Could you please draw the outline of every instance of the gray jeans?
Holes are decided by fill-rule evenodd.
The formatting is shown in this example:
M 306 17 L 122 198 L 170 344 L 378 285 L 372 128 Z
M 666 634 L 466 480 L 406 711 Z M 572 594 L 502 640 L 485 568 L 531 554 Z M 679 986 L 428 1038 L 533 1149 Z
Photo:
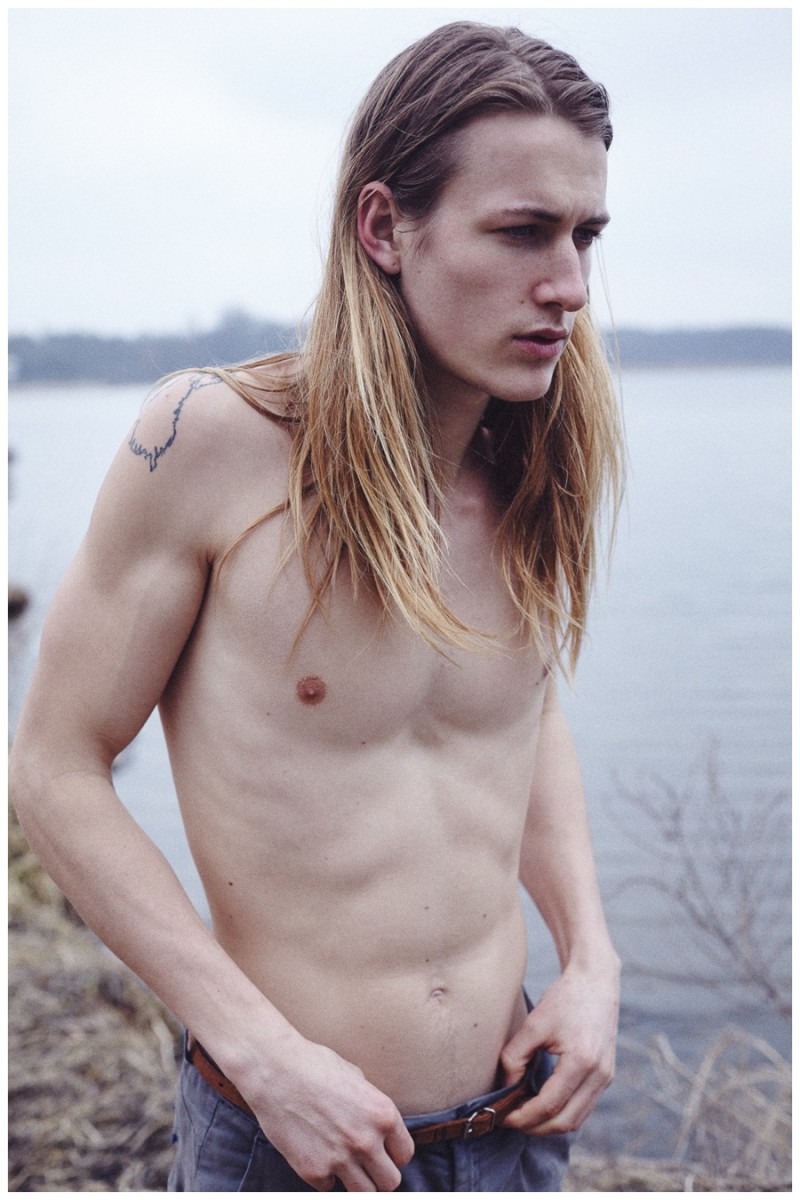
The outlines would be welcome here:
M 184 1062 L 179 1083 L 175 1128 L 176 1157 L 169 1179 L 169 1191 L 314 1191 L 294 1171 L 283 1156 L 267 1140 L 255 1119 L 219 1096 L 188 1062 Z M 399 1191 L 559 1191 L 567 1168 L 570 1139 L 566 1136 L 532 1136 L 499 1127 L 483 1137 L 468 1141 L 456 1141 L 419 1147 L 410 1163 L 403 1170 Z M 461 1117 L 501 1099 L 506 1089 L 500 1089 L 445 1111 L 404 1118 L 409 1130 Z M 540 1050 L 528 1071 L 535 1091 L 540 1088 L 552 1070 L 552 1058 Z

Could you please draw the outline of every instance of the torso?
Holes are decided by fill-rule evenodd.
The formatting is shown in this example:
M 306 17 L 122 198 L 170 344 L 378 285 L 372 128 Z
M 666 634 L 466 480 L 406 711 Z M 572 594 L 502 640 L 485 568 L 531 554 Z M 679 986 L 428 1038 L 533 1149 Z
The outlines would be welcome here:
M 294 638 L 310 597 L 301 566 L 295 559 L 273 579 L 282 544 L 280 516 L 248 534 L 210 586 L 195 628 L 162 701 L 162 715 L 187 833 L 207 894 L 215 933 L 222 945 L 300 1032 L 354 1062 L 407 1113 L 435 1111 L 485 1091 L 496 1084 L 499 1051 L 521 1021 L 526 940 L 517 884 L 520 845 L 534 769 L 538 725 L 547 674 L 540 657 L 519 642 L 512 606 L 491 560 L 495 515 L 486 488 L 477 484 L 449 508 L 443 519 L 449 542 L 445 591 L 458 616 L 497 635 L 498 649 L 482 655 L 454 651 L 445 658 L 396 621 L 381 619 L 364 588 L 354 597 L 347 571 L 340 572 L 325 615 L 316 614 L 293 652 Z M 228 540 L 275 503 L 276 481 L 264 482 L 257 447 L 247 453 L 218 510 L 230 513 Z M 265 448 L 288 436 L 242 403 L 249 441 L 262 420 Z

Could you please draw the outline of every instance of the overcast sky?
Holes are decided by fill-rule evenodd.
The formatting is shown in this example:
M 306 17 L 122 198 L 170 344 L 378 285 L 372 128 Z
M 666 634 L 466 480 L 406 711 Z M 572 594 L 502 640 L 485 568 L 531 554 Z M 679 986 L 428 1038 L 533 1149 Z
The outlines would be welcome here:
M 210 327 L 228 308 L 287 323 L 300 319 L 316 295 L 333 173 L 345 125 L 373 76 L 390 57 L 427 31 L 456 18 L 512 23 L 575 54 L 611 92 L 615 138 L 610 155 L 609 205 L 613 218 L 602 247 L 616 324 L 652 328 L 790 321 L 790 94 L 791 14 L 790 8 L 305 8 L 260 8 L 18 9 L 10 11 L 10 330 L 19 333 L 86 331 L 126 334 Z

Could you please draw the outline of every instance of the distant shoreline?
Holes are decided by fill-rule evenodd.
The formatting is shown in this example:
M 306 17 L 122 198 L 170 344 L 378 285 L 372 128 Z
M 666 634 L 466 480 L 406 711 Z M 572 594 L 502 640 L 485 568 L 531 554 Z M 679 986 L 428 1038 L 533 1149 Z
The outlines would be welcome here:
M 622 367 L 678 367 L 792 366 L 792 331 L 785 327 L 748 327 L 730 327 L 710 330 L 697 329 L 652 331 L 637 329 L 620 329 L 615 335 Z M 613 355 L 614 335 L 606 333 L 605 337 Z
M 23 394 L 45 388 L 52 391 L 66 391 L 77 388 L 100 391 L 110 387 L 148 387 L 162 377 L 154 375 L 144 380 L 123 380 L 90 378 L 48 379 L 32 379 L 8 382 L 8 394 Z M 791 369 L 791 362 L 685 362 L 622 362 L 622 372 L 646 372 L 654 370 L 697 371 L 710 371 L 732 369 L 758 370 L 776 368 Z M 616 369 L 616 364 L 612 361 L 612 371 Z M 194 363 L 189 369 L 198 369 Z
M 34 337 L 22 334 L 9 337 L 9 386 L 38 385 L 97 385 L 147 384 L 171 372 L 206 365 L 233 364 L 297 346 L 297 329 L 239 314 L 229 314 L 212 330 L 185 334 L 158 334 L 128 338 L 79 333 L 57 333 Z M 621 363 L 622 368 L 792 366 L 792 334 L 790 328 L 749 326 L 712 329 L 676 329 L 652 330 L 625 328 L 603 334 L 612 364 Z

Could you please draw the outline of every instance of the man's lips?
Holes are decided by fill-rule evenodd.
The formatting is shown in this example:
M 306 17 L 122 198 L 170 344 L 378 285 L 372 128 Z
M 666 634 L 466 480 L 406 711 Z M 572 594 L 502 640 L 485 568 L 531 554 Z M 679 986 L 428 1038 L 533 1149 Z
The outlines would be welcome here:
M 528 356 L 535 358 L 553 358 L 562 352 L 569 336 L 569 331 L 561 328 L 550 328 L 531 331 L 513 336 L 513 339 Z
M 529 340 L 560 341 L 566 340 L 569 336 L 569 330 L 562 327 L 549 327 L 534 330 L 519 334 L 514 336 L 522 339 Z

